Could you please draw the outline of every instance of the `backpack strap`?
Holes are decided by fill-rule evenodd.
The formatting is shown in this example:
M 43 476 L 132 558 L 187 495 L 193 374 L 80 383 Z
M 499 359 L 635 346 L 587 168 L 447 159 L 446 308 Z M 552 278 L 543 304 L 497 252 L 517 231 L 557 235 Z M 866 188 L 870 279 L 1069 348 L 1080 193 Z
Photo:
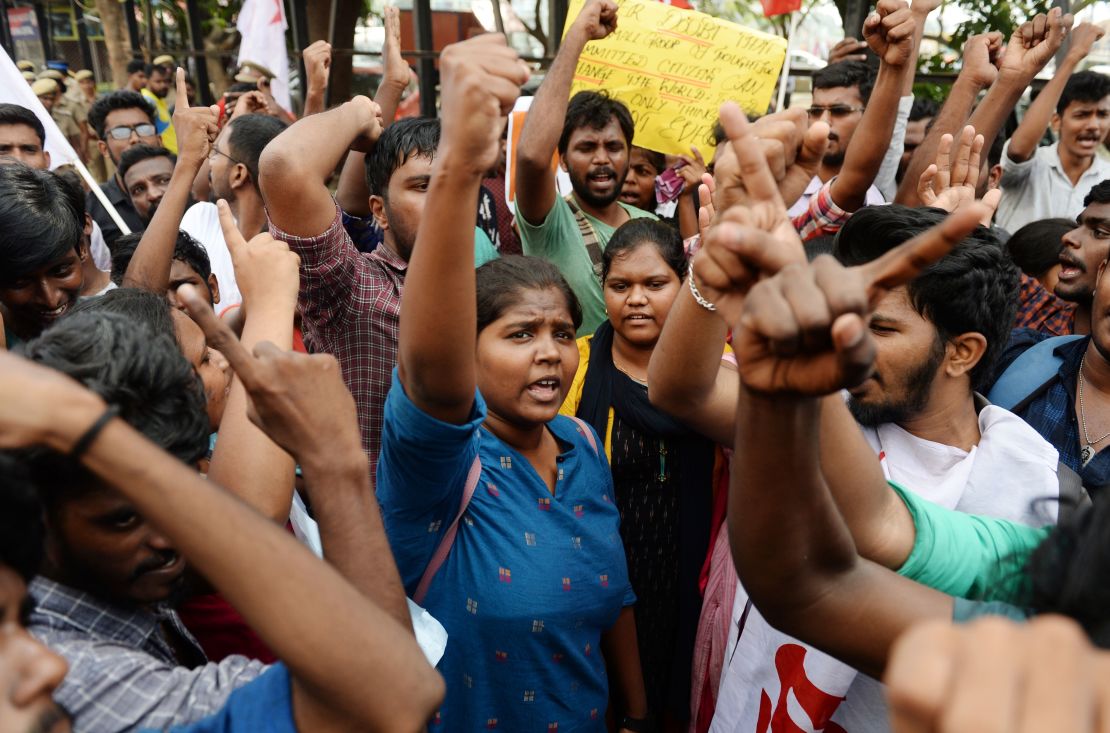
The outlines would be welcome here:
M 448 528 L 436 549 L 412 597 L 416 604 L 421 605 L 426 596 L 432 581 L 449 554 L 458 530 L 458 526 L 477 488 L 481 472 L 480 455 L 476 455 L 470 467 L 456 516 Z M 572 416 L 569 418 L 576 423 L 578 429 L 585 437 L 594 453 L 598 456 L 598 446 L 592 430 L 582 419 Z
M 476 455 L 468 473 L 457 514 L 438 545 L 413 595 L 413 602 L 421 605 L 429 589 L 431 582 L 450 552 L 458 529 L 458 525 L 470 502 L 478 484 L 481 471 L 480 455 Z
M 574 200 L 572 195 L 568 195 L 565 200 L 574 215 L 593 267 L 594 273 L 600 283 L 603 266 L 602 257 L 602 251 L 599 238 L 593 226 Z
M 1060 461 L 1057 470 L 1059 485 L 1059 497 L 1057 525 L 1062 525 L 1069 522 L 1081 508 L 1091 504 L 1091 498 L 1082 483 L 1081 476 Z
M 987 396 L 988 400 L 993 404 L 1012 411 L 1017 411 L 1022 408 L 1034 397 L 1042 392 L 1055 378 L 1063 360 L 1053 352 L 1058 347 L 1085 337 L 1081 335 L 1068 335 L 1048 338 L 1034 345 L 1016 358 L 995 382 Z

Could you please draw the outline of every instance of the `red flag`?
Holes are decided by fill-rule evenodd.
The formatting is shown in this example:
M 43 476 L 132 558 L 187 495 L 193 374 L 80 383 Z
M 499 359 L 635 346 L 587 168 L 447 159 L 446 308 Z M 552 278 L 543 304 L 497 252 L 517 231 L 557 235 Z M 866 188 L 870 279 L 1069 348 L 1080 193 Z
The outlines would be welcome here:
M 693 9 L 687 0 L 658 0 L 665 4 L 684 9 Z
M 801 0 L 761 0 L 764 16 L 769 17 L 794 12 L 801 8 Z

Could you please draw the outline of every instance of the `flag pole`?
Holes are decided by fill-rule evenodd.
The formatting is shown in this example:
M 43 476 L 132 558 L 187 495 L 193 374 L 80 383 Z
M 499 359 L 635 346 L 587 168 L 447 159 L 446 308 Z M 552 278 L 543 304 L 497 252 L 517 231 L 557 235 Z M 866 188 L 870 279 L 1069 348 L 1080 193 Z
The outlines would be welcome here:
M 790 13 L 791 17 L 790 22 L 787 49 L 781 74 L 776 106 L 775 111 L 782 111 L 784 107 L 787 83 L 789 77 L 791 66 L 791 53 L 793 40 L 796 32 L 799 14 L 795 11 Z

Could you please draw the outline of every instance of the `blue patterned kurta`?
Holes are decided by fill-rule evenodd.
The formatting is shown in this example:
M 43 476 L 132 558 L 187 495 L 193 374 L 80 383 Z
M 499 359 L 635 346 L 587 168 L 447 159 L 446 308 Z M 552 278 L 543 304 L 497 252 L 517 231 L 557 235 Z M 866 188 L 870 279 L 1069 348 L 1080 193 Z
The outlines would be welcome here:
M 414 592 L 434 551 L 457 512 L 469 468 L 479 454 L 483 471 L 450 553 L 431 585 L 424 604 L 450 634 L 447 649 L 439 668 L 448 686 L 445 703 L 430 725 L 431 732 L 497 730 L 515 733 L 582 731 L 603 731 L 609 689 L 600 644 L 602 632 L 613 626 L 622 608 L 634 602 L 621 541 L 610 472 L 603 452 L 595 454 L 573 420 L 559 415 L 548 426 L 563 446 L 555 495 L 523 456 L 480 426 L 487 414 L 484 401 L 478 393 L 470 421 L 463 425 L 446 424 L 420 411 L 406 396 L 395 375 L 385 409 L 382 447 L 377 470 L 377 492 L 391 546 L 408 593 Z

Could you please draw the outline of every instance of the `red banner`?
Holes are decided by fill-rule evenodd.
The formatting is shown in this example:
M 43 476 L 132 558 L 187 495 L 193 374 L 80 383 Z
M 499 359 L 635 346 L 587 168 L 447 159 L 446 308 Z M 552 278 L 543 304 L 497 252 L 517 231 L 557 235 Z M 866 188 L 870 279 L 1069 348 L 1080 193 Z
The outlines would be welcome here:
M 801 8 L 801 0 L 760 0 L 763 10 L 764 16 L 769 17 L 797 11 Z

